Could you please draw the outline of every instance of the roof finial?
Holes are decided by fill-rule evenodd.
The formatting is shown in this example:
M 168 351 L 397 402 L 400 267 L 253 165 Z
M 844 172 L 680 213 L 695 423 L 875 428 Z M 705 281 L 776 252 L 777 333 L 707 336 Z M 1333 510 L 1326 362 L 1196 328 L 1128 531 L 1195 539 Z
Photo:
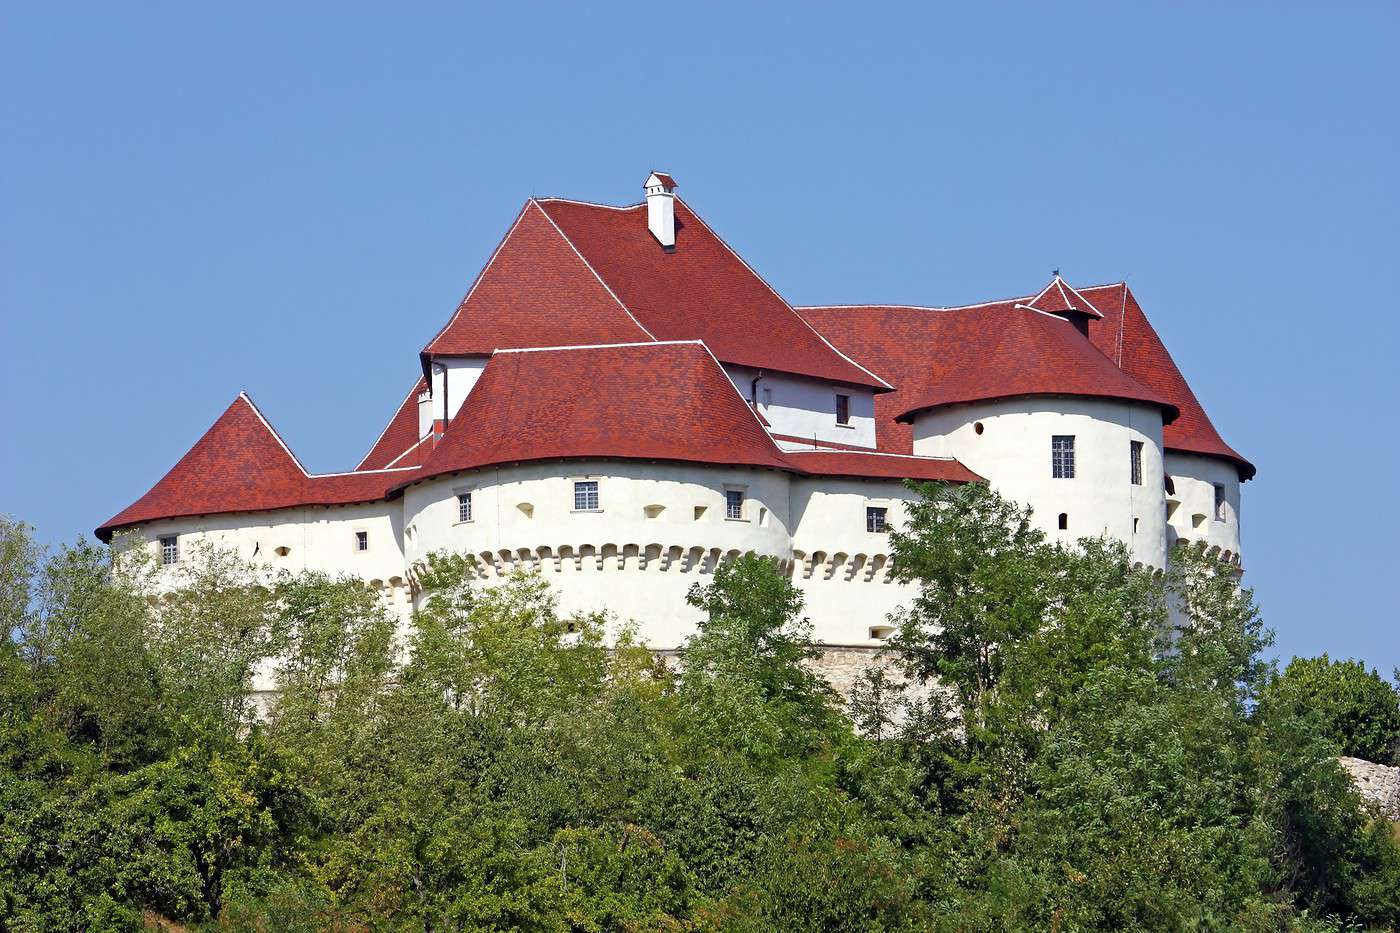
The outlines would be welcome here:
M 1052 271 L 1052 275 L 1056 278 L 1059 278 L 1061 274 L 1059 268 L 1057 268 Z

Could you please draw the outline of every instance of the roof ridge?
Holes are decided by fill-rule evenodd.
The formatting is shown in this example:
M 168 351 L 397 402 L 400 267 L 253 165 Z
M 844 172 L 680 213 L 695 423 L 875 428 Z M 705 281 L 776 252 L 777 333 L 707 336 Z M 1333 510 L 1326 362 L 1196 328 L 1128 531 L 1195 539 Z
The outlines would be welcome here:
M 517 353 L 546 352 L 569 350 L 581 350 L 632 347 L 649 347 L 694 344 L 703 345 L 703 340 L 697 339 L 686 339 L 684 340 L 659 340 L 618 343 L 571 345 L 518 348 L 498 348 L 490 355 Z
M 886 380 L 843 352 L 833 344 L 826 337 L 801 315 L 796 313 L 796 309 L 760 274 L 735 250 L 694 210 L 680 197 L 676 195 L 676 200 L 681 202 L 700 225 L 705 228 L 716 241 L 735 258 L 776 298 L 794 314 L 796 318 L 830 349 L 849 363 L 876 379 L 887 388 L 893 391 L 895 387 Z
M 571 238 L 564 232 L 536 198 L 531 197 L 529 201 L 544 217 L 589 271 L 633 322 L 649 337 L 656 341 L 655 335 L 644 326 L 583 255 Z
M 240 390 L 238 398 L 245 402 L 251 409 L 262 424 L 292 460 L 305 478 L 311 475 L 299 459 L 286 443 L 253 401 L 246 391 Z
M 629 211 L 638 209 L 646 206 L 644 201 L 622 206 L 612 205 L 577 199 L 552 196 L 534 197 L 530 199 L 539 202 L 555 202 L 573 204 L 584 206 L 595 207 L 618 211 Z
M 485 277 L 506 244 L 516 231 L 524 217 L 533 199 L 527 199 L 505 234 L 496 246 L 487 262 L 482 268 L 448 321 L 425 345 L 429 347 L 451 329 L 465 308 L 467 303 Z

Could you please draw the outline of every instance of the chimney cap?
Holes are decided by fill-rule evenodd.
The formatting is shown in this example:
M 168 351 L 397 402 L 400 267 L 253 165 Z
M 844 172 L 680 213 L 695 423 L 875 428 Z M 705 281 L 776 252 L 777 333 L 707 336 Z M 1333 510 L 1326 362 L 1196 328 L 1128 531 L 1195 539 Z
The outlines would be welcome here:
M 667 192 L 674 190 L 678 185 L 672 176 L 668 173 L 653 171 L 649 176 L 645 183 L 644 187 L 648 188 L 660 186 Z

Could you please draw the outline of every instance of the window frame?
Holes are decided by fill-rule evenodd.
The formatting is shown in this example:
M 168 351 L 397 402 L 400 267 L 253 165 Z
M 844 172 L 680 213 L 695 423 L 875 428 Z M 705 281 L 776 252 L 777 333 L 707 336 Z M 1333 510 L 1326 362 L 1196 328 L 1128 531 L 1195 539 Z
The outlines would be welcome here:
M 1228 502 L 1228 498 L 1226 492 L 1225 484 L 1221 483 L 1212 483 L 1214 500 L 1214 521 L 1223 523 L 1227 521 L 1226 507 Z
M 851 397 L 849 394 L 839 393 L 834 393 L 835 397 L 835 422 L 837 426 L 850 427 L 851 423 L 850 405 Z
M 724 489 L 725 509 L 725 517 L 727 521 L 746 521 L 744 514 L 744 507 L 747 500 L 746 490 L 742 488 L 733 487 Z M 733 497 L 737 497 L 737 508 L 736 503 Z
M 179 534 L 161 535 L 157 537 L 161 566 L 172 566 L 179 563 Z
M 573 483 L 573 512 L 602 512 L 601 501 L 601 489 L 599 479 L 575 479 Z M 592 487 L 582 489 L 580 487 Z
M 1052 456 L 1051 473 L 1053 479 L 1074 479 L 1076 475 L 1075 435 L 1052 435 Z
M 881 534 L 888 533 L 889 529 L 888 513 L 889 507 L 885 505 L 878 505 L 866 504 L 866 533 Z M 876 524 L 879 527 L 871 527 Z
M 458 490 L 454 493 L 457 504 L 457 520 L 455 524 L 471 523 L 474 519 L 472 490 Z M 465 506 L 465 517 L 463 517 L 463 510 Z
M 354 552 L 359 553 L 369 552 L 369 539 L 367 530 L 354 530 Z
M 1143 455 L 1144 442 L 1136 440 L 1130 440 L 1130 481 L 1132 485 L 1143 485 Z

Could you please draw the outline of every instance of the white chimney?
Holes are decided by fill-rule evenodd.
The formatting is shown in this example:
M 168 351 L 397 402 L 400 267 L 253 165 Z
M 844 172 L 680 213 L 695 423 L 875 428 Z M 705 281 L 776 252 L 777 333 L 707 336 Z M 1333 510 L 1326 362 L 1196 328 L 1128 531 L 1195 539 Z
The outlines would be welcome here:
M 675 249 L 674 190 L 677 186 L 673 178 L 666 173 L 652 172 L 644 184 L 648 209 L 648 223 L 650 231 L 664 249 Z

